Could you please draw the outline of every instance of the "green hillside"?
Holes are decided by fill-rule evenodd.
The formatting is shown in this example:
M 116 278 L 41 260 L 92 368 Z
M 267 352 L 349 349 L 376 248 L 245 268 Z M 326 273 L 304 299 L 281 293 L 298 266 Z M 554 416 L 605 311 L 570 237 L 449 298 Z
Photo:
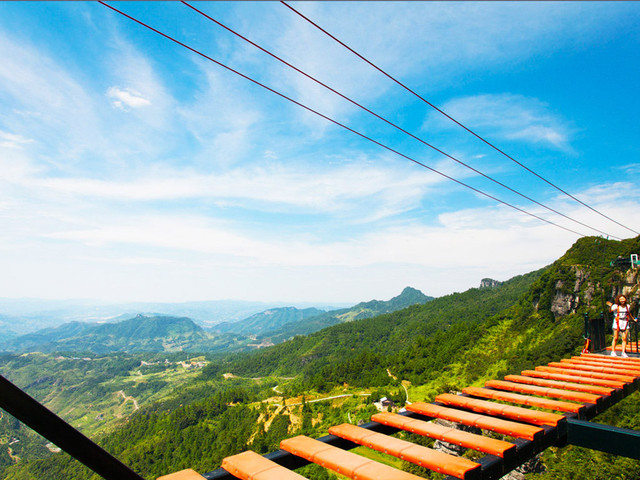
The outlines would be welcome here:
M 608 265 L 611 258 L 640 251 L 640 238 L 618 242 L 592 238 L 581 238 L 565 255 L 545 269 L 514 278 L 499 285 L 457 293 L 379 317 L 345 323 L 259 351 L 213 360 L 196 379 L 176 389 L 174 394 L 131 415 L 129 422 L 112 431 L 96 436 L 105 447 L 149 479 L 188 467 L 204 472 L 216 469 L 224 456 L 249 448 L 264 453 L 275 450 L 280 439 L 301 433 L 319 437 L 331 424 L 360 421 L 372 413 L 372 400 L 383 395 L 402 403 L 408 394 L 410 401 L 432 400 L 435 395 L 469 385 L 481 385 L 487 378 L 496 378 L 580 352 L 582 342 L 583 313 L 599 314 L 603 300 L 624 291 L 636 306 L 639 301 L 636 270 L 622 271 Z M 571 447 L 549 449 L 544 453 L 545 480 L 640 478 L 640 462 Z M 94 478 L 81 466 L 62 455 L 20 463 L 3 470 L 6 480 L 34 480 L 53 472 L 55 478 L 83 479 Z M 633 428 L 640 428 L 640 397 L 637 392 L 596 420 Z M 336 478 L 311 466 L 304 474 L 313 479 Z M 315 403 L 310 401 L 335 396 L 333 400 Z
M 249 337 L 233 334 L 214 334 L 207 332 L 187 317 L 153 316 L 136 315 L 138 316 L 116 323 L 95 324 L 80 322 L 71 322 L 55 328 L 49 328 L 15 338 L 0 345 L 0 349 L 9 352 L 90 352 L 96 354 L 102 354 L 120 352 L 132 353 L 139 352 L 166 352 L 187 351 L 192 352 L 234 350 L 245 348 L 250 341 Z
M 399 295 L 387 301 L 374 300 L 360 303 L 352 307 L 327 312 L 301 321 L 289 323 L 281 328 L 267 333 L 262 337 L 267 337 L 271 343 L 276 344 L 299 335 L 307 335 L 331 326 L 352 321 L 370 318 L 387 313 L 398 311 L 413 305 L 426 303 L 434 299 L 433 297 L 427 296 L 418 290 L 407 286 Z
M 279 329 L 286 325 L 315 317 L 325 312 L 315 308 L 300 309 L 293 307 L 282 307 L 267 310 L 253 315 L 240 321 L 231 323 L 224 322 L 215 326 L 213 330 L 224 333 L 228 332 L 249 335 L 254 335 L 261 336 L 265 334 Z
M 430 337 L 436 338 L 435 343 L 442 345 L 441 334 L 452 328 L 466 332 L 473 331 L 478 325 L 497 313 L 513 305 L 531 286 L 542 272 L 535 272 L 512 279 L 496 288 L 477 288 L 439 298 L 422 305 L 417 305 L 392 313 L 365 320 L 345 323 L 305 336 L 300 336 L 282 344 L 246 355 L 235 355 L 226 362 L 213 364 L 206 369 L 205 375 L 216 375 L 227 371 L 243 376 L 253 377 L 275 374 L 286 376 L 300 375 L 305 381 L 317 376 L 318 382 L 325 378 L 328 383 L 346 383 L 358 385 L 370 385 L 375 375 L 378 379 L 376 384 L 388 382 L 387 367 L 397 368 L 397 361 L 390 364 L 382 360 L 395 355 L 402 357 L 406 351 L 410 358 L 415 358 L 414 350 L 420 352 L 421 358 L 434 358 L 420 347 Z M 460 337 L 454 337 L 444 344 L 458 345 Z M 340 378 L 340 370 L 353 372 Z M 359 360 L 367 363 L 366 368 L 360 368 Z

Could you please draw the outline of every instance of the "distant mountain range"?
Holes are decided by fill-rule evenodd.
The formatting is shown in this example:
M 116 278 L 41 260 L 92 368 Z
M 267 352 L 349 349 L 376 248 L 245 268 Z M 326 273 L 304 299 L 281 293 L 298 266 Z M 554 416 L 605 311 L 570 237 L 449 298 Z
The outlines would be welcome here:
M 206 329 L 194 322 L 191 318 L 159 314 L 139 314 L 121 321 L 105 323 L 72 321 L 57 327 L 51 327 L 18 336 L 11 334 L 0 335 L 0 351 L 11 352 L 81 352 L 85 351 L 99 354 L 115 352 L 142 352 L 187 351 L 193 352 L 246 350 L 281 342 L 295 335 L 310 333 L 334 324 L 358 319 L 367 318 L 401 309 L 417 303 L 424 303 L 432 299 L 417 290 L 407 287 L 400 295 L 388 301 L 373 301 L 361 303 L 353 307 L 326 312 L 316 308 L 299 309 L 294 307 L 271 308 L 251 315 L 238 322 L 224 322 Z
M 4 338 L 31 333 L 44 328 L 55 327 L 71 322 L 114 322 L 128 319 L 140 313 L 150 316 L 159 315 L 182 317 L 188 317 L 204 327 L 212 326 L 222 322 L 236 322 L 268 309 L 290 306 L 282 302 L 260 302 L 225 300 L 170 303 L 151 303 L 147 302 L 113 303 L 85 300 L 0 299 L 0 342 Z M 314 307 L 326 310 L 347 306 L 338 304 L 312 304 L 302 303 L 294 305 L 300 308 Z
M 54 328 L 45 329 L 15 338 L 7 342 L 2 346 L 5 351 L 24 351 L 59 352 L 70 351 L 81 352 L 86 351 L 99 354 L 115 352 L 125 352 L 197 350 L 206 346 L 213 347 L 215 343 L 213 338 L 189 318 L 158 316 L 148 317 L 140 315 L 124 321 L 104 324 L 73 322 Z
M 272 344 L 280 343 L 297 335 L 306 335 L 337 324 L 374 317 L 406 308 L 413 305 L 427 303 L 435 298 L 427 296 L 418 290 L 407 286 L 400 294 L 388 301 L 382 301 L 374 300 L 360 303 L 350 308 L 329 311 L 311 318 L 289 323 L 277 329 L 264 333 L 261 337 L 267 337 Z
M 251 316 L 238 322 L 224 322 L 216 325 L 211 330 L 222 333 L 236 333 L 246 335 L 255 335 L 260 336 L 264 334 L 278 329 L 294 322 L 304 321 L 312 317 L 316 317 L 326 312 L 316 308 L 299 309 L 294 307 L 284 307 L 280 308 L 269 309 Z

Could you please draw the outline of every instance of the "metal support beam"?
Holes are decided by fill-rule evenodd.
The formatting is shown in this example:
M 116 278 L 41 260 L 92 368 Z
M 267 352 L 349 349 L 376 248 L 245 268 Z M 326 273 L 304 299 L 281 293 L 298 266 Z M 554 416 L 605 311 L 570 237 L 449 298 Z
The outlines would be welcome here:
M 613 454 L 640 460 L 640 432 L 628 429 L 574 419 L 568 419 L 567 443 L 578 446 Z
M 2 376 L 0 376 L 0 407 L 13 416 L 46 438 L 107 480 L 144 480 L 143 478 L 62 419 L 42 405 Z

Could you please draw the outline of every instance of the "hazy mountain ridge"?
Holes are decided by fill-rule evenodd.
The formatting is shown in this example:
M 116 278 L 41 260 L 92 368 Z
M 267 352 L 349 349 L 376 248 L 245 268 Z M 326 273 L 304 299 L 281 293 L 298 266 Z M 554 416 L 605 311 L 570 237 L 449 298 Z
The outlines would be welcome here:
M 326 312 L 318 316 L 301 321 L 290 323 L 265 335 L 272 343 L 276 344 L 298 335 L 307 335 L 331 326 L 356 320 L 364 319 L 404 309 L 413 305 L 426 303 L 435 299 L 434 297 L 426 296 L 420 291 L 411 287 L 405 287 L 401 294 L 387 301 L 373 300 L 359 303 L 353 307 Z
M 455 293 L 396 311 L 382 314 L 369 319 L 344 322 L 277 344 L 272 347 L 248 354 L 236 354 L 218 364 L 207 367 L 211 374 L 218 369 L 242 376 L 255 377 L 274 374 L 286 376 L 297 375 L 321 378 L 320 370 L 325 366 L 352 363 L 352 358 L 372 354 L 365 367 L 356 362 L 352 366 L 350 375 L 363 376 L 365 384 L 371 372 L 376 371 L 383 379 L 388 375 L 378 362 L 382 357 L 399 353 L 406 349 L 412 349 L 417 339 L 431 337 L 450 328 L 456 324 L 468 324 L 481 322 L 509 308 L 521 298 L 540 276 L 544 269 L 515 277 L 494 288 L 473 288 L 461 293 Z M 346 383 L 354 384 L 353 378 L 349 378 Z
M 115 352 L 171 352 L 178 351 L 201 352 L 225 352 L 244 351 L 283 341 L 290 336 L 291 325 L 296 333 L 303 331 L 309 333 L 324 328 L 333 322 L 340 323 L 360 318 L 367 318 L 431 298 L 414 289 L 407 287 L 400 295 L 388 301 L 377 301 L 363 302 L 349 309 L 335 310 L 328 312 L 315 308 L 300 309 L 293 307 L 270 308 L 238 322 L 224 323 L 219 328 L 205 329 L 190 318 L 183 316 L 179 317 L 163 314 L 139 314 L 132 318 L 125 314 L 116 318 L 129 317 L 121 321 L 104 323 L 71 322 L 19 336 L 0 337 L 0 351 L 11 352 L 80 352 L 84 351 L 100 354 Z M 283 331 L 282 335 L 273 339 L 268 336 L 274 331 Z M 256 342 L 256 337 L 269 338 L 264 342 Z
M 131 319 L 116 323 L 93 324 L 78 322 L 72 322 L 56 328 L 45 329 L 35 333 L 22 336 L 5 343 L 3 349 L 7 351 L 37 351 L 44 352 L 67 351 L 87 351 L 99 354 L 115 352 L 144 352 L 179 351 L 185 349 L 195 350 L 209 343 L 211 338 L 202 328 L 186 317 L 176 317 L 160 316 L 148 317 L 139 315 Z
M 224 322 L 213 327 L 214 331 L 222 333 L 233 333 L 249 335 L 261 335 L 277 329 L 293 322 L 302 321 L 312 317 L 316 317 L 326 311 L 314 308 L 299 309 L 295 307 L 284 307 L 271 309 L 258 313 L 240 321 L 232 323 Z
M 5 345 L 0 345 L 0 350 L 13 351 L 37 351 L 42 348 L 46 348 L 47 345 L 53 345 L 58 342 L 81 335 L 88 330 L 97 327 L 99 324 L 74 321 L 62 325 L 57 327 L 46 328 L 38 331 L 17 337 L 5 343 Z
M 99 301 L 79 300 L 8 299 L 0 297 L 0 326 L 16 335 L 22 335 L 76 321 L 83 322 L 113 322 L 131 318 L 139 313 L 149 316 L 170 316 L 190 318 L 203 327 L 213 326 L 222 322 L 232 323 L 269 309 L 291 306 L 283 302 L 260 302 L 228 300 L 203 301 L 174 303 L 148 302 L 108 303 Z M 296 304 L 297 308 L 306 308 L 313 307 L 325 310 L 336 307 L 319 304 Z

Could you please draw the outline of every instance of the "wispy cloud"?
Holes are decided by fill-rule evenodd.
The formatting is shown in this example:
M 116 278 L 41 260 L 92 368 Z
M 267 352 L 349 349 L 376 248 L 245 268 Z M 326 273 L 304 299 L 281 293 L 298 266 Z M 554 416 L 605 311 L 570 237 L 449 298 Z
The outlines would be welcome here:
M 183 250 L 221 257 L 225 265 L 239 265 L 248 260 L 254 265 L 276 265 L 282 267 L 308 267 L 319 268 L 323 266 L 366 267 L 378 264 L 399 265 L 411 264 L 436 269 L 444 268 L 457 269 L 489 267 L 496 265 L 512 264 L 515 272 L 523 263 L 541 265 L 561 252 L 574 237 L 571 233 L 556 231 L 554 227 L 521 216 L 502 207 L 470 209 L 440 216 L 440 223 L 430 227 L 414 223 L 382 229 L 342 240 L 326 241 L 307 235 L 290 236 L 253 234 L 234 229 L 231 225 L 192 215 L 187 217 L 157 216 L 146 215 L 138 218 L 122 218 L 109 225 L 96 225 L 92 228 L 47 234 L 48 238 L 73 242 L 104 248 L 111 246 L 126 251 L 127 245 L 135 245 L 150 249 Z
M 151 105 L 151 102 L 136 92 L 116 87 L 110 87 L 107 91 L 107 96 L 111 99 L 114 106 L 121 109 L 125 110 L 128 108 L 138 108 Z
M 23 145 L 34 142 L 32 141 L 34 140 L 23 137 L 23 136 L 6 132 L 0 130 L 0 147 L 17 148 L 21 148 Z
M 631 175 L 640 173 L 640 163 L 631 163 L 626 165 L 622 165 L 615 168 L 618 170 L 624 171 L 626 174 Z
M 40 152 L 46 152 L 46 156 L 50 161 L 59 151 L 63 151 L 68 164 L 73 164 L 81 153 L 91 149 L 90 145 L 96 143 L 95 132 L 100 121 L 95 109 L 96 105 L 92 96 L 88 94 L 72 73 L 63 68 L 53 59 L 28 43 L 19 43 L 0 32 L 0 56 L 4 59 L 0 64 L 0 89 L 4 94 L 3 98 L 4 124 L 9 123 L 15 135 L 33 140 L 33 148 Z M 10 122 L 6 115 L 11 112 Z
M 492 137 L 521 141 L 549 146 L 557 149 L 566 150 L 570 149 L 571 129 L 566 121 L 551 111 L 548 105 L 534 98 L 530 98 L 515 94 L 487 94 L 453 99 L 443 105 L 442 109 L 454 118 L 473 130 Z M 437 113 L 430 113 L 424 127 L 426 129 L 458 129 L 459 127 Z
M 325 212 L 370 221 L 415 208 L 429 190 L 444 182 L 442 178 L 405 167 L 399 169 L 362 163 L 356 163 L 329 168 L 312 170 L 272 162 L 267 165 L 233 169 L 214 174 L 200 174 L 191 169 L 181 170 L 156 167 L 138 178 L 117 178 L 106 180 L 77 177 L 47 177 L 23 164 L 15 163 L 12 171 L 7 167 L 5 180 L 25 191 L 25 197 L 49 198 L 52 204 L 58 194 L 77 197 L 78 201 L 89 200 L 104 202 L 105 207 L 115 202 L 110 208 L 117 209 L 120 202 L 139 201 L 203 200 L 213 202 L 225 202 L 247 210 L 318 213 Z
M 525 62 L 541 52 L 548 54 L 568 42 L 576 42 L 577 49 L 598 41 L 603 18 L 614 18 L 624 15 L 598 5 L 529 3 L 519 4 L 464 3 L 455 5 L 433 2 L 395 2 L 378 4 L 374 10 L 365 2 L 334 3 L 330 2 L 299 2 L 293 6 L 362 55 L 423 94 L 438 91 L 454 82 L 462 72 L 500 68 L 504 65 Z M 276 27 L 281 32 L 273 46 L 277 52 L 298 67 L 368 106 L 375 100 L 385 103 L 390 92 L 395 92 L 393 107 L 414 99 L 408 94 L 400 95 L 401 90 L 385 77 L 286 8 Z M 262 64 L 267 63 L 278 84 L 294 89 L 298 98 L 330 115 L 345 119 L 359 110 L 313 83 L 262 56 L 256 56 Z M 527 136 L 547 139 L 556 145 L 562 142 L 562 132 L 557 136 L 549 132 L 530 132 Z M 303 112 L 302 117 L 314 128 L 327 128 L 319 120 Z

